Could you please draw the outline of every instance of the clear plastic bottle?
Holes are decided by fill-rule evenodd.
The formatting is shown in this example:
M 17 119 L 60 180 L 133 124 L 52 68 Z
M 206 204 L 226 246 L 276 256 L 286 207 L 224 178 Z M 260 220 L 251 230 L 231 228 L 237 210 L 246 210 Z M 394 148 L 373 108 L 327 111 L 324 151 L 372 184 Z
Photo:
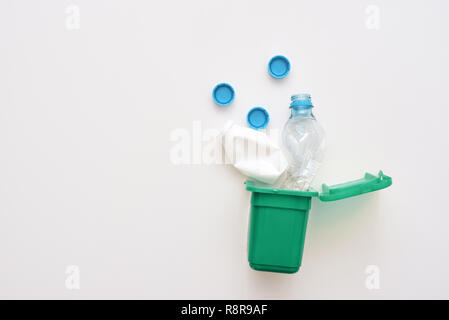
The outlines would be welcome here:
M 310 94 L 298 94 L 291 97 L 291 115 L 283 128 L 282 135 L 283 149 L 289 163 L 289 166 L 281 183 L 281 188 L 303 191 L 308 190 L 315 175 L 323 159 L 325 144 L 325 134 L 323 129 L 317 121 L 312 113 L 313 107 Z

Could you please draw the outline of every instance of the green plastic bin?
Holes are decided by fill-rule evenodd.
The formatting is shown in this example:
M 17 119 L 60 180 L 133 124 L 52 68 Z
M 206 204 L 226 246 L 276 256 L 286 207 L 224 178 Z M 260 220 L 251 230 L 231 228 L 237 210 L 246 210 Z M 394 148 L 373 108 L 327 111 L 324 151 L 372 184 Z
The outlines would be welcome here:
M 392 179 L 381 172 L 376 176 L 368 173 L 361 179 L 341 184 L 330 186 L 323 184 L 322 193 L 312 190 L 306 192 L 269 188 L 256 186 L 252 181 L 246 181 L 246 189 L 252 192 L 250 217 L 248 237 L 248 259 L 250 267 L 254 270 L 287 273 L 296 273 L 301 265 L 308 218 L 312 198 L 317 197 L 322 201 L 332 201 L 346 198 L 386 188 L 392 184 Z

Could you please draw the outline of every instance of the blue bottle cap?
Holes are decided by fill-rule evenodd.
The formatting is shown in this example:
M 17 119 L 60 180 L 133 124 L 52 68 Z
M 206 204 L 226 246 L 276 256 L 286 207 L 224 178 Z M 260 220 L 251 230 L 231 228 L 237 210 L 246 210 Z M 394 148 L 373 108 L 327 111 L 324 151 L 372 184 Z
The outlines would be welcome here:
M 278 79 L 283 78 L 289 73 L 290 69 L 290 63 L 288 59 L 284 56 L 280 55 L 278 55 L 271 58 L 268 64 L 268 70 L 271 76 Z
M 267 110 L 261 107 L 254 107 L 248 112 L 247 117 L 247 122 L 250 127 L 256 130 L 265 128 L 268 124 L 270 119 Z
M 226 83 L 220 83 L 214 87 L 212 95 L 215 102 L 217 104 L 221 106 L 226 106 L 230 104 L 234 99 L 235 94 L 234 90 L 232 86 Z

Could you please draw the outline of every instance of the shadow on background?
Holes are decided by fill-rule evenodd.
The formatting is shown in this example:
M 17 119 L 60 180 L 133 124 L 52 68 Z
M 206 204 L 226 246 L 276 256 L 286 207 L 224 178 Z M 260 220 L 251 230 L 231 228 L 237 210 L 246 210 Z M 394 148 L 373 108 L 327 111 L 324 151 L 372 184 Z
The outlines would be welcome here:
M 324 229 L 337 229 L 344 228 L 350 225 L 356 226 L 360 223 L 364 223 L 376 210 L 372 210 L 377 208 L 378 198 L 376 193 L 370 193 L 350 198 L 328 202 L 323 202 L 317 199 L 313 199 L 312 206 L 309 216 L 309 227 L 312 225 L 315 230 Z

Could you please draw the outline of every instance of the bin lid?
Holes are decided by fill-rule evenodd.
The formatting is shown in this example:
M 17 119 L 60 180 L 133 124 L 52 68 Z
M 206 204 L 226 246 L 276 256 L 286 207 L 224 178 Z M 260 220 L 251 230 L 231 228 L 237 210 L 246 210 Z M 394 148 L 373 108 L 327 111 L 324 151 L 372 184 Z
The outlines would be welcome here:
M 324 184 L 322 186 L 322 191 L 319 195 L 319 199 L 322 201 L 333 201 L 351 197 L 378 190 L 383 189 L 389 187 L 392 183 L 392 178 L 388 176 L 384 175 L 382 171 L 379 171 L 378 175 L 373 175 L 369 173 L 365 173 L 365 175 L 363 178 L 356 180 L 331 186 Z
M 369 173 L 365 173 L 364 177 L 360 179 L 330 186 L 323 184 L 321 193 L 313 189 L 309 189 L 308 191 L 301 191 L 271 188 L 267 186 L 260 186 L 251 181 L 245 181 L 246 189 L 253 192 L 274 194 L 283 195 L 288 195 L 308 197 L 317 197 L 322 201 L 333 201 L 347 198 L 375 191 L 389 187 L 392 183 L 392 178 L 386 175 L 380 170 L 377 176 Z

